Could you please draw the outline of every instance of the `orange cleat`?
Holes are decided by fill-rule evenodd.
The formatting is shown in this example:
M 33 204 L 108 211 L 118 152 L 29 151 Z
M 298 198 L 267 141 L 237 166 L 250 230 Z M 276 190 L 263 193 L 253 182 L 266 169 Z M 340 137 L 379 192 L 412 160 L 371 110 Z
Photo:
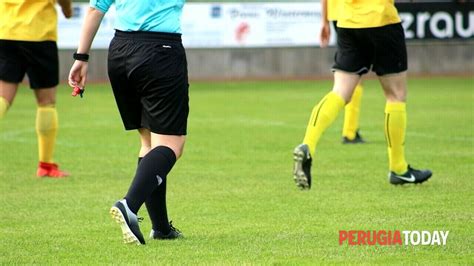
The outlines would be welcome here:
M 58 165 L 54 163 L 51 163 L 39 162 L 37 173 L 37 177 L 41 177 L 61 178 L 69 176 L 69 173 L 59 170 Z

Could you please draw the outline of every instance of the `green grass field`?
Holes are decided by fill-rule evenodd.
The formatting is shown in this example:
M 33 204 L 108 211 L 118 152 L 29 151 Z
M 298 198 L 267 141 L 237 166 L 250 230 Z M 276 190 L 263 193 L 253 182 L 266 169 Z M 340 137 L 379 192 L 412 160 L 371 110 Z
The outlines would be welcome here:
M 323 263 L 432 264 L 474 264 L 474 201 L 473 186 L 474 140 L 474 78 L 428 78 L 409 80 L 407 158 L 414 167 L 433 169 L 434 177 L 424 185 L 395 187 L 388 184 L 386 147 L 383 130 L 384 98 L 375 80 L 366 80 L 361 117 L 361 131 L 368 144 L 344 147 L 340 142 L 342 114 L 323 137 L 313 168 L 315 179 L 311 191 L 298 191 L 292 180 L 292 148 L 301 142 L 312 107 L 329 89 L 331 81 L 226 82 L 214 83 L 192 82 L 190 92 L 189 134 L 184 155 L 170 175 L 168 194 L 169 216 L 186 237 L 177 241 L 148 241 L 147 246 L 129 246 L 122 244 L 120 229 L 109 216 L 108 211 L 112 203 L 125 194 L 135 170 L 139 141 L 136 133 L 124 131 L 108 84 L 90 85 L 83 99 L 70 97 L 70 88 L 61 85 L 58 95 L 60 122 L 56 160 L 73 175 L 62 180 L 36 178 L 37 151 L 34 127 L 35 105 L 33 94 L 23 85 L 9 113 L 0 123 L 0 264 L 319 264 Z M 447 246 L 338 246 L 338 230 L 450 230 Z M 145 236 L 149 233 L 150 223 L 144 206 L 139 213 L 146 218 L 140 225 Z

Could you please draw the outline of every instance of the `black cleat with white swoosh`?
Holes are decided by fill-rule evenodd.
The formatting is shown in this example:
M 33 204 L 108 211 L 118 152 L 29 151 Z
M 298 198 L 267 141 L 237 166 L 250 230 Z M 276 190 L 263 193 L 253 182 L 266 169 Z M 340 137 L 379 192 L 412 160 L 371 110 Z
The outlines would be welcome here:
M 389 173 L 389 180 L 391 184 L 396 185 L 400 185 L 412 183 L 413 184 L 417 184 L 422 183 L 426 181 L 432 176 L 432 172 L 429 170 L 419 170 L 411 168 L 409 164 L 407 172 L 402 175 L 397 175 L 396 173 L 392 172 Z

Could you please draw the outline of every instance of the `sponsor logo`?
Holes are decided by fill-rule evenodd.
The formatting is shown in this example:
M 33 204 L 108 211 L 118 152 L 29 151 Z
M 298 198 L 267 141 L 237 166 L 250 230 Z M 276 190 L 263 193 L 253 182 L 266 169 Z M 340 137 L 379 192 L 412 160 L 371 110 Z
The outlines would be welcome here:
M 158 175 L 156 175 L 157 180 L 158 182 L 158 186 L 161 185 L 162 181 L 163 182 L 162 178 Z
M 235 39 L 236 39 L 238 43 L 242 43 L 245 41 L 246 37 L 250 31 L 250 27 L 248 23 L 244 22 L 243 22 L 239 24 L 235 31 Z
M 404 30 L 406 39 L 472 39 L 474 36 L 474 3 L 469 3 L 472 1 L 466 1 L 466 3 L 396 3 Z
M 222 15 L 222 7 L 220 5 L 216 5 L 211 7 L 211 17 L 214 18 L 220 18 Z
M 400 176 L 397 175 L 396 177 L 400 179 L 404 180 L 408 182 L 415 182 L 416 178 L 415 180 L 415 176 L 412 175 L 414 174 L 410 174 L 410 177 L 406 177 Z

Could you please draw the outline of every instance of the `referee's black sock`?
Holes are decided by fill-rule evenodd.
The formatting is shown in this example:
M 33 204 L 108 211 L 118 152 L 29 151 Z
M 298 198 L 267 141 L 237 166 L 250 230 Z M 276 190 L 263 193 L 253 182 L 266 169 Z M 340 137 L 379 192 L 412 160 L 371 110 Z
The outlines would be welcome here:
M 165 146 L 158 146 L 151 150 L 140 162 L 137 168 L 136 174 L 125 197 L 127 201 L 128 206 L 133 213 L 137 213 L 139 209 L 148 198 L 152 195 L 153 191 L 163 184 L 169 171 L 170 171 L 176 161 L 176 157 L 173 151 L 169 148 Z
M 164 178 L 162 184 L 155 189 L 145 202 L 145 204 L 152 222 L 152 226 L 154 231 L 158 231 L 166 235 L 170 232 L 170 226 L 167 213 L 166 196 L 166 188 L 167 178 Z
M 152 227 L 154 231 L 159 231 L 165 235 L 169 233 L 170 227 L 167 213 L 166 194 L 166 188 L 167 178 L 164 178 L 162 184 L 155 189 L 150 196 L 145 202 L 146 207 L 152 222 Z M 140 163 L 143 157 L 138 157 L 138 164 Z

